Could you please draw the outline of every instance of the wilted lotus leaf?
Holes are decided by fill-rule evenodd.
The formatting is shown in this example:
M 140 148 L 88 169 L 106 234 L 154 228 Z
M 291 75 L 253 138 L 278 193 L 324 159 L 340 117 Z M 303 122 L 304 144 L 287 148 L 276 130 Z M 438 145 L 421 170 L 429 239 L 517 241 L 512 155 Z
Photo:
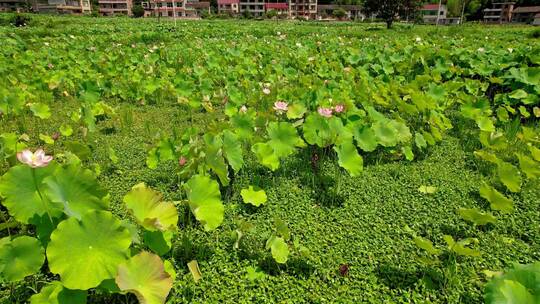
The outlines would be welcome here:
M 91 210 L 106 210 L 108 207 L 108 193 L 98 183 L 94 174 L 91 170 L 85 169 L 77 165 L 71 165 L 64 168 L 59 166 L 53 175 L 48 177 L 43 181 L 46 186 L 44 193 L 54 203 L 62 204 L 65 213 L 70 216 L 80 219 L 83 214 Z
M 147 252 L 142 252 L 134 256 L 124 263 L 118 266 L 118 274 L 115 280 L 120 290 L 130 292 L 135 294 L 141 304 L 160 304 L 164 303 L 173 284 L 173 280 L 169 274 L 165 271 L 164 264 L 160 257 L 154 254 Z
M 44 251 L 37 239 L 27 236 L 21 236 L 9 241 L 9 238 L 5 238 L 0 241 L 0 281 L 5 280 L 9 282 L 12 282 L 20 280 L 39 271 L 45 260 Z
M 218 183 L 207 176 L 199 175 L 194 175 L 185 185 L 190 208 L 197 220 L 201 222 L 207 231 L 212 230 L 221 225 L 224 215 L 224 207 L 220 199 L 220 192 Z
M 82 216 L 81 220 L 70 218 L 60 223 L 57 228 L 51 235 L 51 240 L 47 249 L 47 257 L 51 272 L 60 275 L 63 285 L 67 288 L 84 290 L 98 286 L 104 280 L 116 277 L 117 266 L 126 260 L 131 242 L 130 232 L 123 226 L 121 221 L 115 218 L 110 212 L 100 211 L 90 211 Z
M 33 295 L 30 299 L 30 304 L 86 304 L 87 292 L 80 290 L 71 290 L 64 287 L 61 283 L 57 281 L 53 281 L 46 286 L 41 289 L 40 293 Z
M 356 146 L 349 142 L 339 145 L 341 146 L 335 146 L 334 149 L 338 156 L 338 162 L 340 166 L 347 170 L 348 173 L 353 177 L 358 176 L 363 170 L 363 158 L 359 155 Z
M 251 204 L 257 207 L 263 204 L 267 201 L 267 197 L 265 191 L 257 187 L 251 186 L 250 186 L 246 189 L 242 189 L 241 191 L 241 195 L 245 203 Z
M 178 213 L 176 208 L 172 202 L 161 202 L 162 197 L 161 194 L 148 187 L 143 183 L 135 185 L 129 193 L 125 195 L 123 200 L 127 207 L 133 214 L 138 222 L 146 229 L 152 231 L 160 230 L 161 231 L 172 230 L 176 229 L 178 218 Z
M 0 180 L 0 196 L 4 197 L 3 205 L 7 208 L 9 212 L 17 221 L 28 224 L 30 219 L 36 215 L 41 216 L 46 214 L 51 217 L 57 217 L 62 214 L 63 206 L 58 203 L 53 203 L 43 194 L 45 187 L 43 180 L 54 172 L 54 165 L 50 165 L 46 167 L 33 169 L 25 165 L 11 167 L 8 171 Z

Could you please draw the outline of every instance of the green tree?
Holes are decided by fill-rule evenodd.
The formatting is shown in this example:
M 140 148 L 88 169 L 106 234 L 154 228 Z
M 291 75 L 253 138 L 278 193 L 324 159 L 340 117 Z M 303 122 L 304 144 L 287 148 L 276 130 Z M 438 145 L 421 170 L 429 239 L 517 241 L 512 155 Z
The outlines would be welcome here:
M 144 8 L 140 5 L 134 5 L 132 11 L 132 13 L 135 18 L 139 18 L 144 16 Z
M 406 19 L 414 16 L 419 7 L 424 1 L 418 0 L 364 0 L 364 10 L 367 15 L 375 15 L 379 18 L 383 19 L 387 23 L 387 28 L 391 28 L 394 21 L 400 16 L 404 17 Z
M 335 18 L 339 19 L 343 19 L 347 14 L 345 10 L 341 8 L 339 8 L 335 10 L 334 9 L 333 13 L 332 13 Z

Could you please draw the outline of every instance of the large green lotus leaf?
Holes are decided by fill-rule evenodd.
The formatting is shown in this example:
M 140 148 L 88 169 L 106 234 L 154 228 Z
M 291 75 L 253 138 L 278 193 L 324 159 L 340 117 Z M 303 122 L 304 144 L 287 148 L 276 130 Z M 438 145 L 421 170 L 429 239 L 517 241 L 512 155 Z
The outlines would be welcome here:
M 477 124 L 481 131 L 489 132 L 493 132 L 495 131 L 495 127 L 491 118 L 490 117 L 482 116 L 476 119 Z
M 498 169 L 498 176 L 501 181 L 510 191 L 515 192 L 520 192 L 521 188 L 522 179 L 519 170 L 515 166 L 509 163 L 503 161 L 499 161 L 497 165 Z
M 242 145 L 235 134 L 228 130 L 224 130 L 223 133 L 223 151 L 226 159 L 235 172 L 238 172 L 244 165 Z
M 240 139 L 248 139 L 252 137 L 253 135 L 254 130 L 253 119 L 248 115 L 244 115 L 240 114 L 233 116 L 230 120 L 236 134 Z
M 32 103 L 29 108 L 35 116 L 40 118 L 42 119 L 46 119 L 50 118 L 51 114 L 49 106 L 45 105 L 47 104 L 39 103 Z
M 263 204 L 267 201 L 267 196 L 264 190 L 257 187 L 251 186 L 250 186 L 246 189 L 242 189 L 241 191 L 241 195 L 245 203 L 251 204 L 257 207 Z
M 398 141 L 398 137 L 397 130 L 391 125 L 390 125 L 388 120 L 384 121 L 378 121 L 374 123 L 371 127 L 374 133 L 378 143 L 385 147 L 392 147 L 397 145 Z
M 148 187 L 143 183 L 135 185 L 124 197 L 123 200 L 127 208 L 131 211 L 138 223 L 144 227 L 147 230 L 153 231 L 158 230 L 163 231 L 176 229 L 178 218 L 178 213 L 175 205 L 171 202 L 162 202 L 162 195 Z
M 472 248 L 467 247 L 472 243 L 473 243 L 473 239 L 469 238 L 463 239 L 464 240 L 455 241 L 453 237 L 449 235 L 443 235 L 443 239 L 444 239 L 448 246 L 448 249 L 455 253 L 455 254 L 463 256 L 472 256 L 477 257 L 481 255 L 481 252 Z
M 174 234 L 173 231 L 146 231 L 146 229 L 143 233 L 143 240 L 146 245 L 153 251 L 161 256 L 169 252 L 172 246 L 172 239 Z
M 194 175 L 185 185 L 190 208 L 197 220 L 201 222 L 207 231 L 215 229 L 223 223 L 224 213 L 224 207 L 220 199 L 221 196 L 218 183 L 207 176 L 199 175 Z
M 441 250 L 436 248 L 430 240 L 417 236 L 413 237 L 413 241 L 416 245 L 419 248 L 425 250 L 428 254 L 435 255 L 439 255 L 441 251 Z
M 23 142 L 19 142 L 19 136 L 15 133 L 3 133 L 1 134 L 0 135 L 0 156 L 7 158 L 21 151 L 26 148 L 26 144 Z M 1 110 L 1 105 L 0 108 Z
M 320 147 L 326 147 L 333 144 L 340 144 L 349 140 L 353 137 L 351 131 L 343 126 L 341 119 L 337 117 L 325 118 L 317 114 L 311 114 L 306 119 L 303 125 L 303 133 L 304 137 L 309 144 L 316 145 Z
M 513 269 L 500 276 L 497 276 L 490 280 L 486 286 L 485 293 L 485 300 L 487 304 L 505 304 L 509 303 L 524 304 L 537 304 L 540 300 L 540 262 L 526 265 L 515 265 Z
M 362 149 L 363 151 L 367 152 L 371 152 L 375 150 L 377 148 L 378 144 L 377 139 L 373 130 L 373 129 L 366 126 L 363 126 L 355 132 L 355 138 L 357 142 L 358 147 Z
M 115 280 L 117 285 L 122 291 L 134 293 L 141 304 L 164 304 L 173 284 L 173 279 L 165 270 L 164 264 L 160 257 L 154 254 L 147 252 L 142 252 L 134 256 L 124 263 L 118 266 L 118 274 Z
M 528 179 L 535 179 L 539 177 L 540 177 L 540 163 L 535 161 L 531 158 L 522 154 L 518 153 L 517 156 L 519 160 L 520 168 L 526 175 Z
M 60 275 L 63 285 L 67 288 L 84 290 L 98 286 L 102 281 L 116 276 L 117 268 L 128 256 L 131 239 L 130 233 L 112 213 L 103 211 L 89 211 L 79 220 L 75 218 L 70 218 L 60 223 L 57 228 L 51 235 L 51 240 L 47 249 L 47 255 L 50 271 Z
M 287 114 L 287 118 L 292 119 L 297 119 L 302 118 L 305 113 L 307 110 L 303 103 L 296 103 L 295 104 L 289 105 L 288 108 Z
M 279 168 L 280 163 L 279 158 L 274 152 L 274 150 L 270 144 L 266 143 L 258 143 L 252 146 L 252 151 L 256 156 L 259 163 L 268 168 L 274 171 Z
M 480 195 L 490 203 L 491 209 L 500 211 L 503 213 L 511 213 L 513 210 L 513 201 L 509 199 L 502 194 L 494 188 L 490 186 L 485 183 L 483 183 L 480 188 Z
M 79 290 L 71 290 L 64 287 L 61 283 L 57 281 L 53 281 L 46 286 L 42 288 L 38 294 L 34 294 L 30 299 L 30 304 L 86 304 L 87 295 L 87 291 Z
M 396 120 L 391 120 L 387 123 L 396 131 L 398 142 L 403 143 L 409 142 L 412 138 L 412 135 L 409 128 L 403 123 Z
M 28 224 L 30 219 L 36 215 L 40 216 L 46 214 L 51 218 L 61 216 L 63 208 L 62 204 L 51 202 L 44 194 L 45 186 L 43 183 L 44 179 L 52 174 L 55 169 L 53 164 L 46 167 L 33 169 L 25 165 L 19 165 L 11 168 L 8 171 L 0 180 L 0 194 L 4 199 L 3 203 L 11 214 L 17 221 Z
M 348 142 L 352 142 L 353 137 L 353 133 L 347 128 L 345 128 L 341 119 L 337 117 L 332 117 L 328 119 L 329 128 L 330 126 L 331 136 L 330 141 L 336 145 L 340 145 L 340 144 Z
M 491 213 L 487 212 L 482 212 L 474 208 L 470 209 L 460 208 L 459 213 L 464 220 L 474 223 L 476 225 L 485 225 L 489 223 L 493 223 L 492 224 L 496 223 L 496 219 Z
M 287 244 L 283 238 L 281 237 L 272 236 L 267 242 L 266 247 L 269 248 L 274 259 L 277 263 L 284 264 L 287 262 L 289 254 L 289 249 Z
M 476 151 L 475 150 L 473 154 L 477 157 L 489 162 L 496 164 L 500 162 L 500 159 L 494 154 L 486 151 L 480 150 Z
M 270 139 L 268 143 L 273 149 L 275 154 L 280 158 L 286 157 L 292 154 L 296 151 L 296 147 L 301 147 L 305 145 L 301 138 L 298 136 L 297 131 L 292 124 L 284 122 L 271 122 L 268 127 L 268 135 Z
M 330 127 L 328 123 L 328 120 L 319 115 L 315 114 L 310 114 L 306 119 L 302 127 L 303 129 L 303 135 L 307 143 L 321 147 L 325 147 L 333 143 L 330 142 L 331 132 Z
M 225 161 L 222 148 L 223 146 L 223 142 L 220 136 L 215 136 L 211 134 L 205 134 L 204 139 L 206 144 L 205 151 L 205 161 L 208 166 L 219 178 L 221 182 L 224 186 L 228 185 L 230 180 L 228 174 L 228 167 Z
M 534 160 L 539 161 L 540 161 L 540 149 L 536 148 L 536 147 L 531 145 L 531 146 L 528 147 Z
M 19 281 L 28 276 L 38 272 L 43 264 L 45 258 L 44 251 L 37 239 L 27 236 L 20 236 L 8 242 L 5 240 L 3 245 L 0 245 L 0 281 L 3 279 L 9 282 Z
M 416 146 L 420 149 L 426 148 L 427 147 L 427 143 L 424 137 L 421 133 L 416 133 L 415 136 L 415 142 Z
M 363 170 L 363 158 L 359 154 L 356 147 L 350 142 L 333 147 L 338 156 L 338 162 L 341 167 L 347 170 L 348 173 L 353 177 L 358 176 Z
M 65 167 L 58 167 L 54 175 L 44 179 L 43 182 L 46 186 L 44 193 L 52 202 L 62 204 L 64 211 L 68 216 L 80 219 L 83 214 L 91 210 L 106 210 L 109 206 L 107 191 L 99 185 L 94 174 L 91 170 L 85 169 L 77 165 L 72 165 Z

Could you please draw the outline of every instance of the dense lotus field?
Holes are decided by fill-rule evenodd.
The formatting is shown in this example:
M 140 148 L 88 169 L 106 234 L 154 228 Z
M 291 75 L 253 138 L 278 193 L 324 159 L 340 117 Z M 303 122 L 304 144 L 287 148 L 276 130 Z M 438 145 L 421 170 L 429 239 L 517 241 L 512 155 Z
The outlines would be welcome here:
M 26 27 L 9 26 L 9 14 L 0 17 L 0 303 L 13 303 L 435 303 L 538 303 L 540 292 L 540 205 L 540 44 L 533 27 L 491 26 L 436 27 L 401 25 L 387 31 L 382 24 L 228 21 L 169 22 L 149 19 L 32 16 Z

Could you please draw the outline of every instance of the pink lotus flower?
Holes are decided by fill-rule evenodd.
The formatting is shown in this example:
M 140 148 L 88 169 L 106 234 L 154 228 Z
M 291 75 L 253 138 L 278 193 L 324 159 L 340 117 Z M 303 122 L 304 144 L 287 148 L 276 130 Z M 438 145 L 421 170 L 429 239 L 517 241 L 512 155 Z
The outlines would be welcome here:
M 334 107 L 334 111 L 337 113 L 341 113 L 344 112 L 345 108 L 343 104 L 339 104 Z
M 187 159 L 183 156 L 182 155 L 179 159 L 179 165 L 182 166 L 183 166 L 187 163 Z
M 331 108 L 320 108 L 319 107 L 318 112 L 321 116 L 326 117 L 328 118 L 332 116 L 332 112 L 333 112 Z
M 34 153 L 27 149 L 26 149 L 21 152 L 17 153 L 17 158 L 20 162 L 25 164 L 33 168 L 35 168 L 46 167 L 53 159 L 53 157 L 49 155 L 45 155 L 45 152 L 41 149 L 36 150 L 36 152 Z
M 278 111 L 279 112 L 286 112 L 288 109 L 288 103 L 287 103 L 283 101 L 278 101 L 274 103 L 274 110 Z

